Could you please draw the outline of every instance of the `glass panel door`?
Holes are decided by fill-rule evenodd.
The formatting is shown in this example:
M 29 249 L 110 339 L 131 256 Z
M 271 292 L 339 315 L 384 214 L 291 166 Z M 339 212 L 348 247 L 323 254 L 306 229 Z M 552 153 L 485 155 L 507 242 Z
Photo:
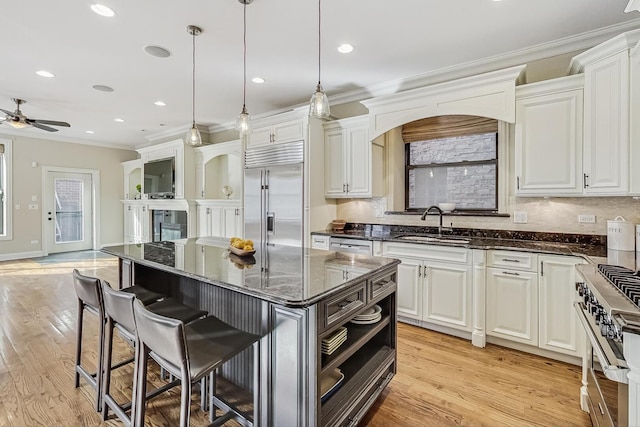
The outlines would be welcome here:
M 92 179 L 90 174 L 64 172 L 49 172 L 47 178 L 46 213 L 48 252 L 52 253 L 83 250 L 89 250 L 93 248 Z

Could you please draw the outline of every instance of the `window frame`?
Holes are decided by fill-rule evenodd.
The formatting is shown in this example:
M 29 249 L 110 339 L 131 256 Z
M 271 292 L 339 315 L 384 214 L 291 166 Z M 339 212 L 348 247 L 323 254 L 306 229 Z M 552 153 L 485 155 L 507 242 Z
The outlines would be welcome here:
M 12 200 L 13 186 L 12 164 L 13 160 L 12 155 L 12 140 L 8 139 L 0 138 L 0 144 L 4 144 L 4 153 L 0 155 L 0 162 L 3 162 L 4 166 L 0 171 L 3 175 L 1 182 L 3 193 L 4 191 L 4 201 L 2 205 L 0 205 L 0 209 L 4 209 L 4 234 L 0 234 L 0 241 L 12 240 L 12 233 L 13 227 L 12 218 L 13 204 Z
M 495 196 L 495 208 L 488 208 L 484 209 L 480 208 L 469 209 L 456 207 L 456 211 L 467 213 L 496 213 L 500 212 L 500 194 L 501 189 L 500 180 L 500 153 L 501 155 L 500 133 L 499 129 L 495 133 L 495 159 L 471 161 L 467 160 L 459 162 L 435 163 L 420 165 L 410 165 L 410 147 L 412 143 L 430 141 L 428 140 L 409 142 L 405 143 L 404 156 L 405 169 L 404 186 L 405 187 L 404 208 L 404 212 L 423 212 L 430 206 L 420 207 L 409 207 L 409 175 L 411 170 L 431 168 L 459 167 L 483 165 L 495 165 L 495 181 L 496 185 Z M 469 136 L 485 134 L 492 132 L 479 132 L 479 133 L 466 135 Z M 442 138 L 433 138 L 437 140 Z

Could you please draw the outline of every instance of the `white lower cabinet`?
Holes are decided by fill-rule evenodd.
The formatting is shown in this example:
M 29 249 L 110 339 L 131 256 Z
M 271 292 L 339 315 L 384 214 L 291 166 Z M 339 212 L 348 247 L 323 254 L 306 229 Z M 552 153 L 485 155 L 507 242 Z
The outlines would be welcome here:
M 538 278 L 537 272 L 510 270 L 502 268 L 488 268 L 486 283 L 486 323 L 487 335 L 495 336 L 527 344 L 538 345 Z
M 398 266 L 397 295 L 398 314 L 403 317 L 466 331 L 472 331 L 472 306 L 473 272 L 471 251 L 464 248 L 442 247 L 414 244 L 394 243 L 383 243 L 383 256 L 398 258 L 402 261 Z
M 150 241 L 149 235 L 150 221 L 149 211 L 146 204 L 139 202 L 126 202 L 124 206 L 124 243 L 142 243 Z
M 240 205 L 240 201 L 234 200 L 224 200 L 217 202 L 202 202 L 197 206 L 198 224 L 198 237 L 214 236 L 223 237 L 242 237 L 243 233 L 243 213 Z
M 576 298 L 575 286 L 576 280 L 576 274 L 575 265 L 585 262 L 580 258 L 567 256 L 540 255 L 539 294 L 539 347 L 549 350 L 575 356 L 582 356 L 586 338 L 584 330 L 581 326 L 573 307 L 573 303 Z

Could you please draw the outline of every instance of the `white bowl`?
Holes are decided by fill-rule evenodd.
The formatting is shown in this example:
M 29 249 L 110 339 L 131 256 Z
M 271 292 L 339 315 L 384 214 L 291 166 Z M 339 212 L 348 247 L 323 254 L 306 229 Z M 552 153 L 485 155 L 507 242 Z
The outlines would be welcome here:
M 450 212 L 454 210 L 456 205 L 455 203 L 439 203 L 438 206 L 443 212 Z

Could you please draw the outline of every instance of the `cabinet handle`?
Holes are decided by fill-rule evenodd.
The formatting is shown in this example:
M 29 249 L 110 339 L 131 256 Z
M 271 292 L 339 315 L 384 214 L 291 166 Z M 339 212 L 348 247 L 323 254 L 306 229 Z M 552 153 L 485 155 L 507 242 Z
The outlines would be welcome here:
M 201 197 L 204 198 L 205 196 L 205 192 L 203 189 L 201 192 Z
M 349 193 L 349 183 L 346 184 L 346 189 L 347 191 L 345 192 Z
M 540 269 L 541 267 L 540 275 L 543 276 L 544 274 L 544 262 L 542 261 L 540 261 Z
M 143 212 L 146 212 L 146 206 L 143 206 L 142 209 Z
M 206 213 L 208 216 L 211 212 L 210 208 L 206 208 Z
M 520 187 L 520 178 L 518 175 L 517 180 L 517 188 L 519 191 Z
M 128 206 L 128 211 L 131 211 L 131 206 Z
M 347 192 L 346 191 L 346 186 L 343 182 L 343 193 Z
M 129 197 L 129 195 L 128 192 L 125 196 L 125 200 L 126 198 L 128 201 Z
M 520 274 L 516 272 L 503 271 L 502 273 L 506 275 L 519 276 L 520 276 Z
M 585 174 L 583 174 L 583 186 L 584 188 L 588 188 L 589 187 L 589 183 L 588 185 L 587 181 L 589 177 L 589 175 Z
M 505 262 L 511 262 L 520 263 L 520 260 L 514 259 L 503 258 L 502 261 Z
M 422 267 L 420 264 L 418 267 L 418 277 L 422 277 Z

